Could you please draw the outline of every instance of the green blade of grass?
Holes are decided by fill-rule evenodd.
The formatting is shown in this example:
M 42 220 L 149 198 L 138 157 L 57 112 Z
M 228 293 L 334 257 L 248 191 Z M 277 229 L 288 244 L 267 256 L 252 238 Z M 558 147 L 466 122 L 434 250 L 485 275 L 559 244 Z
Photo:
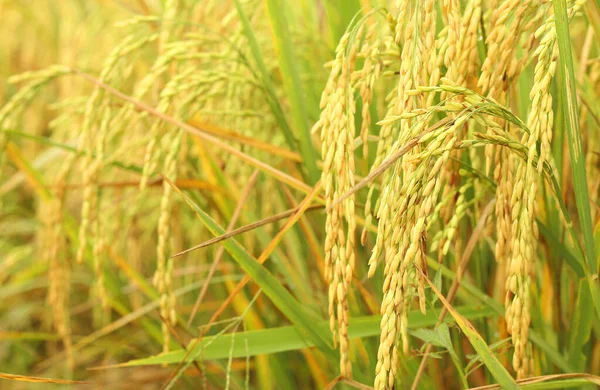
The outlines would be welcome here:
M 560 389 L 576 387 L 592 384 L 600 385 L 600 377 L 594 375 L 583 373 L 576 373 L 572 374 L 561 374 L 536 377 L 529 378 L 517 381 L 522 388 L 543 390 L 554 389 Z M 498 385 L 487 385 L 474 388 L 470 390 L 492 390 L 500 388 Z
M 276 307 L 294 324 L 300 333 L 305 338 L 307 343 L 310 341 L 325 353 L 332 353 L 331 335 L 329 331 L 325 331 L 317 327 L 312 319 L 307 316 L 301 305 L 281 284 L 264 266 L 260 264 L 251 256 L 246 251 L 236 240 L 231 239 L 223 242 L 224 247 L 236 261 L 244 270 L 258 285 L 271 300 Z M 202 210 L 185 194 L 169 181 L 168 182 L 173 188 L 185 201 L 207 228 L 216 236 L 224 234 L 225 230 L 220 226 L 207 214 Z
M 550 360 L 558 367 L 565 372 L 575 372 L 570 364 L 546 339 L 531 328 L 529 336 L 532 342 L 545 353 Z M 462 281 L 459 291 L 465 291 L 480 301 L 501 316 L 505 313 L 504 305 L 495 300 L 467 281 Z M 435 259 L 428 257 L 427 260 L 428 266 L 435 270 L 440 270 L 443 276 L 449 279 L 454 280 L 457 276 L 455 272 L 444 266 L 439 264 Z
M 579 294 L 577 298 L 576 307 L 580 309 L 575 311 L 570 332 L 569 347 L 569 359 L 577 371 L 581 371 L 585 368 L 586 358 L 584 347 L 591 336 L 591 332 L 593 319 L 593 311 L 589 309 L 591 305 L 591 294 L 586 280 L 581 280 L 579 284 Z
M 563 111 L 565 115 L 564 122 L 568 140 L 572 174 L 576 203 L 585 249 L 585 257 L 587 261 L 587 272 L 586 279 L 588 284 L 592 302 L 596 310 L 596 314 L 600 319 L 600 289 L 597 278 L 597 260 L 595 250 L 591 212 L 582 136 L 578 111 L 576 84 L 570 38 L 566 0 L 553 0 L 560 61 L 558 68 L 560 73 L 562 85 L 559 89 L 562 96 Z M 581 306 L 582 301 L 578 301 L 574 314 L 581 317 L 583 312 L 590 309 L 586 306 Z M 582 283 L 579 288 L 585 288 Z M 580 289 L 580 294 L 584 293 Z
M 447 302 L 445 298 L 438 290 L 432 282 L 424 275 L 423 275 L 432 290 L 438 297 L 443 304 L 445 306 L 480 357 L 484 364 L 503 389 L 519 389 L 519 387 L 508 371 L 504 367 L 494 355 L 485 341 L 475 329 L 471 323 Z
M 573 251 L 568 248 L 557 236 L 551 229 L 538 219 L 536 219 L 539 232 L 544 238 L 553 251 L 553 252 L 562 257 L 571 268 L 580 278 L 585 276 L 584 266 L 582 264 L 581 259 L 574 255 Z
M 577 103 L 574 69 L 568 25 L 567 7 L 566 0 L 553 0 L 560 61 L 558 68 L 561 75 L 561 81 L 563 85 L 559 89 L 563 95 L 562 104 L 565 115 L 564 122 L 568 140 L 576 203 L 580 223 L 583 235 L 584 243 L 589 270 L 592 274 L 596 274 L 597 268 L 593 236 L 593 228 L 590 207 L 590 200 L 585 165 L 585 160 Z
M 316 154 L 312 144 L 306 141 L 310 141 L 310 133 L 301 136 L 301 142 L 298 143 L 286 119 L 278 99 L 268 70 L 263 58 L 261 50 L 249 20 L 245 13 L 239 0 L 234 0 L 235 6 L 242 24 L 244 33 L 248 41 L 249 46 L 259 71 L 261 80 L 263 83 L 266 91 L 269 104 L 282 130 L 290 149 L 295 150 L 299 147 L 303 160 L 303 165 L 306 170 L 306 177 L 310 184 L 315 184 L 320 175 L 316 163 Z M 301 133 L 303 129 L 295 129 Z M 281 36 L 280 39 L 285 39 Z M 307 137 L 307 140 L 303 139 Z
M 347 27 L 358 12 L 360 11 L 361 7 L 360 1 L 356 0 L 327 0 L 323 2 L 324 4 L 325 13 L 327 20 L 327 26 L 329 30 L 329 37 L 332 43 L 332 50 L 335 46 L 345 32 Z
M 294 326 L 286 326 L 277 328 L 250 331 L 206 337 L 202 339 L 201 345 L 195 346 L 198 351 L 203 348 L 203 358 L 207 360 L 223 359 L 230 357 L 230 348 L 234 338 L 233 353 L 234 358 L 266 354 L 277 353 L 302 349 L 314 344 L 308 344 Z M 376 336 L 380 335 L 380 325 L 381 315 L 354 318 L 349 326 L 349 337 L 353 339 Z M 135 366 L 169 364 L 179 363 L 184 356 L 186 351 L 178 350 L 143 359 L 132 360 L 119 366 Z M 437 314 L 430 310 L 425 316 L 418 310 L 409 313 L 408 327 L 414 329 L 435 325 L 437 321 Z M 473 319 L 484 318 L 495 315 L 494 310 L 480 306 L 465 306 L 457 309 L 465 318 Z M 317 325 L 322 332 L 327 332 L 329 328 L 329 321 L 322 321 Z M 246 341 L 248 345 L 247 350 L 245 345 Z M 448 321 L 452 322 L 451 317 Z M 193 352 L 190 356 L 194 356 Z
M 288 26 L 290 18 L 285 16 L 292 14 L 289 5 L 286 1 L 280 0 L 266 0 L 265 3 L 272 31 L 272 36 L 277 53 L 282 75 L 284 90 L 290 101 L 290 107 L 293 124 L 298 136 L 300 151 L 309 172 L 310 184 L 314 184 L 318 178 L 319 174 L 315 164 L 308 164 L 309 158 L 311 162 L 316 162 L 316 153 L 312 143 L 310 129 L 305 103 L 306 95 L 300 77 L 299 69 L 297 65 L 299 62 L 294 50 L 294 42 L 292 41 Z

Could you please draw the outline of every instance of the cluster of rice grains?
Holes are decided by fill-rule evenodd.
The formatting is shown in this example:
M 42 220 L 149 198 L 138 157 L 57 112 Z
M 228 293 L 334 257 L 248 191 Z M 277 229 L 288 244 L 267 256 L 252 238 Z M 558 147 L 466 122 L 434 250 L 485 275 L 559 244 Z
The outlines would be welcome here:
M 344 34 L 337 49 L 332 71 L 321 100 L 322 113 L 320 119 L 314 126 L 313 131 L 321 130 L 323 162 L 323 179 L 326 184 L 325 189 L 327 205 L 331 206 L 334 200 L 350 189 L 354 184 L 354 162 L 355 106 L 353 97 L 354 91 L 349 81 L 357 55 L 358 45 L 348 46 L 349 34 Z M 340 368 L 342 375 L 351 377 L 351 367 L 348 352 L 348 306 L 347 295 L 353 272 L 355 259 L 354 248 L 355 219 L 354 200 L 350 198 L 334 207 L 328 214 L 326 219 L 325 266 L 325 277 L 329 285 L 329 305 L 330 327 L 334 335 L 334 341 L 339 341 L 341 355 Z
M 138 101 L 157 100 L 156 111 L 185 120 L 195 116 L 236 129 L 273 129 L 273 120 L 269 114 L 267 104 L 261 99 L 255 99 L 259 86 L 240 62 L 238 48 L 241 44 L 242 28 L 234 17 L 237 13 L 232 8 L 224 15 L 222 28 L 231 28 L 234 32 L 231 41 L 223 41 L 207 32 L 187 31 L 184 24 L 177 24 L 177 15 L 192 13 L 192 18 L 210 17 L 212 11 L 199 6 L 186 9 L 176 0 L 166 1 L 162 18 L 140 17 L 120 24 L 139 31 L 138 24 L 161 22 L 160 27 L 140 40 L 137 32 L 116 48 L 106 61 L 99 79 L 108 84 L 114 84 L 115 67 L 122 58 L 148 45 L 156 44 L 158 54 L 150 69 L 134 87 L 132 97 Z M 182 130 L 150 116 L 147 112 L 136 112 L 136 105 L 127 104 L 112 114 L 107 94 L 97 87 L 87 105 L 93 107 L 85 117 L 102 114 L 103 119 L 89 120 L 98 127 L 94 134 L 84 125 L 84 145 L 94 146 L 85 156 L 95 155 L 95 161 L 85 161 L 84 177 L 86 188 L 92 187 L 91 191 L 85 191 L 80 232 L 81 242 L 88 234 L 86 230 L 90 216 L 88 205 L 93 203 L 98 190 L 95 174 L 105 160 L 103 146 L 106 142 L 106 128 L 116 133 L 150 119 L 152 123 L 144 140 L 143 169 L 137 201 L 142 202 L 149 178 L 159 172 L 172 182 L 176 180 L 179 166 L 187 167 L 179 161 L 186 158 L 184 152 L 189 152 Z M 172 235 L 173 211 L 173 188 L 167 181 L 163 181 L 159 206 L 156 253 L 156 270 L 153 281 L 160 294 L 160 312 L 163 322 L 164 350 L 168 351 L 170 339 L 169 326 L 177 323 L 176 302 L 173 287 L 173 275 L 174 261 L 170 255 L 184 248 L 173 248 L 174 239 Z M 226 165 L 227 169 L 242 171 L 249 168 L 233 160 Z M 92 232 L 94 248 L 101 246 L 102 237 L 98 235 L 101 230 L 94 228 Z M 98 254 L 102 252 L 100 248 L 92 254 L 97 265 L 100 261 Z M 102 298 L 102 271 L 98 264 L 100 290 Z M 244 173 L 239 171 L 235 176 L 243 183 Z M 82 256 L 83 246 L 79 246 L 78 259 Z M 229 160 L 228 155 L 224 153 L 218 157 Z M 261 136 L 268 138 L 268 130 Z M 127 142 L 119 146 L 126 149 Z M 202 62 L 212 66 L 201 66 Z
M 96 276 L 93 297 L 101 302 L 100 320 L 105 321 L 112 302 L 106 280 L 108 270 L 113 266 L 107 261 L 109 254 L 135 249 L 138 253 L 129 253 L 130 259 L 153 256 L 140 245 L 139 224 L 151 224 L 157 236 L 144 235 L 148 243 L 155 243 L 156 261 L 132 264 L 138 272 L 156 265 L 153 282 L 160 295 L 160 311 L 165 351 L 170 347 L 170 326 L 178 322 L 173 282 L 174 260 L 169 256 L 184 249 L 183 242 L 208 238 L 208 232 L 179 230 L 174 233 L 173 187 L 162 181 L 162 194 L 149 187 L 160 179 L 159 172 L 174 183 L 181 173 L 197 177 L 198 172 L 180 172 L 191 167 L 183 163 L 195 150 L 181 129 L 166 123 L 133 103 L 124 103 L 99 84 L 95 86 L 76 76 L 79 71 L 67 66 L 52 66 L 44 70 L 14 76 L 8 81 L 21 87 L 0 110 L 0 128 L 15 129 L 24 122 L 22 113 L 44 87 L 57 80 L 71 86 L 75 81 L 79 86 L 61 91 L 60 99 L 52 108 L 64 112 L 48 124 L 54 141 L 73 145 L 78 151 L 51 163 L 56 173 L 51 191 L 41 193 L 38 211 L 44 227 L 38 235 L 38 245 L 49 266 L 48 300 L 52 308 L 53 323 L 63 340 L 70 368 L 73 364 L 69 318 L 69 294 L 71 266 L 88 262 Z M 203 123 L 216 123 L 276 145 L 282 138 L 277 132 L 260 84 L 244 63 L 245 37 L 234 6 L 222 8 L 220 2 L 214 1 L 193 5 L 177 0 L 164 1 L 161 16 L 139 16 L 116 23 L 115 30 L 122 38 L 105 57 L 96 73 L 100 82 L 126 93 L 135 100 L 153 105 L 156 111 L 185 121 L 200 117 Z M 241 186 L 249 175 L 244 173 L 249 168 L 225 152 L 200 150 L 214 158 L 228 163 L 223 166 Z M 66 207 L 66 198 L 77 204 L 81 201 L 79 233 L 69 237 L 70 247 L 64 229 Z M 253 155 L 268 163 L 274 158 L 267 152 L 255 151 Z M 207 28 L 197 28 L 178 20 L 194 20 Z M 124 184 L 106 185 L 110 178 L 120 178 Z M 255 1 L 244 1 L 244 8 L 255 9 Z M 0 133 L 0 146 L 7 147 L 7 137 Z M 223 40 L 218 31 L 228 31 L 229 40 Z M 70 188 L 82 188 L 80 200 Z M 128 189 L 128 183 L 139 181 L 139 187 Z M 151 59 L 150 65 L 139 61 L 141 57 Z M 199 142 L 196 148 L 206 148 Z
M 416 308 L 425 314 L 428 261 L 446 262 L 453 269 L 464 251 L 465 219 L 479 220 L 483 206 L 495 197 L 495 215 L 486 222 L 486 231 L 498 264 L 489 292 L 505 302 L 507 331 L 514 347 L 512 366 L 518 379 L 532 374 L 535 369 L 529 331 L 538 236 L 536 217 L 544 177 L 555 174 L 551 151 L 553 116 L 550 89 L 558 58 L 557 38 L 550 0 L 398 0 L 389 8 L 368 9 L 354 18 L 339 41 L 320 102 L 321 114 L 311 131 L 321 136 L 322 181 L 327 209 L 324 248 L 330 327 L 340 351 L 340 374 L 352 377 L 349 331 L 352 282 L 363 262 L 356 249 L 357 224 L 362 226 L 361 244 L 371 248 L 367 274 L 375 280 L 382 271 L 381 332 L 374 376 L 376 389 L 391 389 L 400 378 L 401 360 L 410 353 L 408 312 Z M 71 276 L 78 264 L 86 263 L 94 274 L 92 298 L 101 303 L 96 319 L 105 320 L 113 302 L 115 253 L 127 253 L 131 268 L 151 278 L 159 294 L 164 351 L 171 343 L 170 326 L 178 322 L 173 255 L 209 233 L 184 229 L 173 189 L 158 173 L 175 183 L 178 177 L 198 177 L 218 187 L 223 172 L 230 188 L 243 188 L 252 169 L 222 150 L 212 150 L 159 116 L 222 126 L 247 139 L 278 146 L 285 141 L 259 75 L 250 69 L 252 54 L 236 9 L 230 2 L 166 0 L 146 14 L 121 21 L 116 25 L 118 44 L 100 48 L 86 62 L 78 58 L 78 66 L 99 79 L 96 85 L 85 82 L 78 69 L 56 65 L 10 78 L 19 88 L 0 109 L 0 129 L 32 128 L 31 136 L 46 136 L 67 149 L 46 164 L 46 186 L 36 186 L 38 220 L 36 245 L 49 270 L 48 299 L 54 327 L 62 340 L 69 368 L 74 366 L 71 330 Z M 260 0 L 240 0 L 240 7 L 246 10 L 267 67 L 277 78 L 277 61 L 268 26 L 260 12 Z M 267 177 L 257 189 L 262 215 L 273 215 L 281 204 L 271 196 L 276 182 Z M 534 74 L 528 102 L 516 98 L 520 75 L 527 68 Z M 6 133 L 0 132 L 0 170 L 7 158 L 19 154 Z M 52 121 L 26 118 L 25 109 L 43 109 L 60 112 Z M 25 69 L 38 69 L 36 53 L 25 46 L 19 59 Z M 106 86 L 114 87 L 132 99 L 153 106 L 154 113 L 134 103 L 116 98 Z M 584 58 L 595 86 L 600 78 L 600 60 Z M 279 162 L 268 150 L 252 150 L 252 156 L 271 166 Z M 35 98 L 48 85 L 56 85 L 52 105 Z M 20 246 L 3 263 L 6 267 L 24 257 L 29 247 Z M 73 64 L 76 44 L 58 56 L 64 64 Z M 569 0 L 568 15 L 571 19 L 585 1 Z M 356 192 L 359 175 L 368 175 L 368 191 Z M 134 293 L 130 302 L 138 310 L 144 302 Z M 14 14 L 6 14 L 9 25 L 23 23 Z M 74 28 L 63 33 L 69 37 L 78 36 Z M 219 210 L 214 217 L 223 219 L 228 212 Z M 257 240 L 246 237 L 249 251 Z M 96 21 L 98 31 L 107 22 Z
M 354 186 L 355 144 L 377 139 L 377 152 L 370 172 L 378 172 L 380 187 L 372 183 L 366 199 L 366 219 L 362 239 L 364 245 L 373 218 L 378 222 L 376 239 L 369 262 L 368 276 L 373 276 L 379 263 L 383 263 L 383 290 L 381 332 L 376 371 L 375 389 L 392 388 L 398 376 L 400 353 L 409 354 L 407 313 L 415 297 L 421 312 L 426 312 L 425 287 L 428 253 L 437 251 L 439 260 L 444 261 L 452 245 L 456 254 L 460 255 L 461 243 L 455 234 L 460 220 L 470 207 L 477 213 L 476 204 L 495 195 L 482 188 L 481 180 L 460 169 L 461 153 L 467 153 L 472 167 L 481 167 L 480 174 L 492 173 L 496 183 L 496 255 L 506 307 L 506 325 L 514 346 L 513 367 L 519 379 L 531 375 L 533 367 L 532 350 L 528 338 L 530 319 L 532 280 L 537 239 L 536 198 L 544 170 L 551 170 L 552 104 L 549 88 L 555 72 L 558 53 L 551 3 L 522 0 L 489 1 L 477 0 L 445 0 L 438 4 L 433 1 L 399 0 L 387 17 L 387 23 L 371 23 L 379 14 L 379 10 L 353 23 L 339 42 L 329 79 L 321 100 L 322 115 L 316 126 L 321 132 L 324 183 L 328 208 L 325 249 L 327 257 L 331 327 L 340 343 L 342 375 L 351 375 L 348 357 L 348 288 L 354 269 L 355 195 L 345 196 Z M 535 68 L 526 124 L 507 110 L 519 76 L 530 60 Z M 387 111 L 379 112 L 378 137 L 368 138 L 367 131 L 372 131 L 370 105 L 374 89 L 386 95 Z M 355 140 L 355 99 L 363 101 L 363 112 L 360 139 Z M 569 17 L 573 16 L 582 1 L 569 3 Z M 467 202 L 465 192 L 476 187 L 475 199 Z

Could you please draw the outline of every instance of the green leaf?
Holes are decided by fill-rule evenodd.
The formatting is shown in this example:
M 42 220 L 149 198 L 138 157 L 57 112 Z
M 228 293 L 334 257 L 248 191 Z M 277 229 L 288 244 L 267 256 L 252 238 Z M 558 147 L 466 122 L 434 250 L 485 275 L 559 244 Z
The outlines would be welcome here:
M 469 387 L 459 358 L 452 344 L 450 333 L 447 323 L 440 323 L 435 330 L 422 328 L 414 330 L 409 333 L 427 343 L 443 348 L 447 350 L 453 362 L 457 369 L 464 387 Z
M 288 144 L 292 150 L 298 149 L 298 143 L 287 121 L 283 110 L 280 104 L 267 67 L 264 61 L 260 47 L 248 18 L 245 13 L 239 0 L 235 0 L 234 2 L 243 27 L 244 34 L 248 40 L 248 44 L 251 52 L 257 65 L 261 80 L 266 90 L 268 103 L 282 130 Z M 310 149 L 307 144 L 303 145 L 300 143 L 300 150 L 303 160 L 303 164 L 307 172 L 305 176 L 312 185 L 318 180 L 319 175 L 319 171 L 316 165 L 316 155 L 311 143 Z
M 455 320 L 473 347 L 480 356 L 484 364 L 503 389 L 519 389 L 519 387 L 508 371 L 504 367 L 494 355 L 485 341 L 469 321 L 452 307 L 427 277 L 426 281 Z
M 259 263 L 251 256 L 244 249 L 234 238 L 223 241 L 223 245 L 227 251 L 244 270 L 257 284 L 271 300 L 274 304 L 296 327 L 306 343 L 310 342 L 324 352 L 333 353 L 332 337 L 329 330 L 317 327 L 312 319 L 305 312 L 302 306 L 263 265 Z M 165 179 L 190 207 L 209 230 L 216 236 L 223 235 L 226 231 L 220 226 L 207 214 L 202 210 L 186 195 L 178 188 L 165 178 Z
M 194 351 L 188 355 L 193 356 L 203 348 L 202 356 L 206 360 L 224 359 L 229 357 L 232 341 L 234 358 L 284 352 L 303 349 L 314 345 L 303 337 L 294 326 L 290 326 L 283 327 L 248 331 L 235 334 L 228 334 L 204 337 Z M 377 336 L 380 334 L 380 324 L 381 316 L 372 316 L 352 318 L 349 325 L 349 337 L 353 339 Z M 134 360 L 120 366 L 131 366 L 154 365 L 178 363 L 184 358 L 185 351 L 179 350 L 142 359 Z M 417 328 L 435 325 L 437 321 L 437 313 L 430 311 L 425 315 L 417 311 L 411 311 L 409 315 L 408 324 L 409 328 Z M 467 318 L 474 319 L 489 317 L 495 315 L 493 310 L 480 306 L 469 306 L 456 309 Z M 328 321 L 321 321 L 316 325 L 321 332 L 328 332 L 329 326 Z M 452 321 L 451 317 L 446 321 Z
M 331 41 L 335 47 L 346 30 L 347 27 L 355 16 L 361 9 L 361 5 L 359 0 L 325 0 L 324 3 L 325 13 L 327 20 L 326 24 L 328 28 Z
M 579 284 L 579 294 L 577 298 L 576 307 L 572 320 L 570 332 L 569 347 L 569 359 L 572 363 L 573 367 L 578 371 L 584 371 L 586 360 L 586 355 L 583 350 L 591 335 L 592 324 L 593 320 L 593 310 L 590 310 L 592 304 L 592 300 L 587 280 L 581 280 Z
M 585 275 L 584 264 L 581 257 L 576 256 L 571 249 L 567 248 L 561 240 L 557 238 L 553 231 L 544 224 L 537 218 L 537 223 L 538 229 L 542 236 L 544 237 L 554 253 L 563 258 L 572 269 L 576 273 L 578 277 L 584 277 Z
M 562 102 L 565 115 L 565 128 L 567 133 L 576 203 L 580 223 L 583 234 L 585 250 L 585 256 L 588 262 L 589 272 L 594 275 L 597 271 L 597 267 L 593 236 L 593 230 L 590 207 L 590 201 L 585 164 L 585 158 L 577 104 L 577 94 L 575 83 L 574 69 L 568 25 L 567 8 L 566 0 L 553 0 L 560 61 L 558 68 L 561 75 L 560 79 L 563 85 L 559 89 L 563 96 Z
M 452 343 L 448 326 L 446 323 L 443 323 L 438 326 L 437 330 L 438 336 L 441 342 L 443 347 L 447 349 L 451 355 L 457 358 L 457 356 L 453 347 Z
M 423 328 L 421 329 L 417 329 L 410 332 L 411 335 L 427 343 L 440 347 L 445 347 L 440 337 L 439 333 L 435 330 Z
M 529 331 L 529 337 L 534 344 L 558 367 L 565 372 L 574 372 L 574 370 L 566 359 L 550 344 L 539 333 L 532 329 Z M 460 286 L 459 292 L 467 292 L 493 310 L 499 315 L 503 316 L 505 312 L 504 305 L 495 300 L 467 281 L 463 280 Z M 444 277 L 452 280 L 457 277 L 456 273 L 444 266 L 437 263 L 437 260 L 427 257 L 428 266 L 435 270 L 441 270 Z
M 300 152 L 303 157 L 303 160 L 309 172 L 310 184 L 315 184 L 320 175 L 315 163 L 317 157 L 312 141 L 305 102 L 306 97 L 300 77 L 300 70 L 297 65 L 299 62 L 297 57 L 294 52 L 294 42 L 292 41 L 288 26 L 291 19 L 285 15 L 292 15 L 291 9 L 286 1 L 278 0 L 266 0 L 266 6 L 272 31 L 272 36 L 277 53 L 282 74 L 283 84 L 286 95 L 290 101 L 290 106 L 294 127 L 298 135 Z

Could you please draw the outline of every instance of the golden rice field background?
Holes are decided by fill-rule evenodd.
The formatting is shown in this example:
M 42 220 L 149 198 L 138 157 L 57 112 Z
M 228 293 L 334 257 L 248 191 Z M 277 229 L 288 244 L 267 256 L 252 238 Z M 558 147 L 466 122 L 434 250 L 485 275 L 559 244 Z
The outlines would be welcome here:
M 596 388 L 600 383 L 600 290 L 598 282 L 600 161 L 600 3 L 596 0 L 18 0 L 0 0 L 0 388 L 197 389 L 393 389 Z

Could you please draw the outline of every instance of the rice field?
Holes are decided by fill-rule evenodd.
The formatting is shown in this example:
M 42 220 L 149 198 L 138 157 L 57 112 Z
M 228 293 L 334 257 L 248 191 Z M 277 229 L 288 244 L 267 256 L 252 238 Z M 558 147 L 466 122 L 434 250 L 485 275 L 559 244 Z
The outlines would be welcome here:
M 598 277 L 600 231 L 600 2 L 593 0 L 0 0 L 0 389 L 361 389 L 591 389 L 600 386 L 600 288 Z

